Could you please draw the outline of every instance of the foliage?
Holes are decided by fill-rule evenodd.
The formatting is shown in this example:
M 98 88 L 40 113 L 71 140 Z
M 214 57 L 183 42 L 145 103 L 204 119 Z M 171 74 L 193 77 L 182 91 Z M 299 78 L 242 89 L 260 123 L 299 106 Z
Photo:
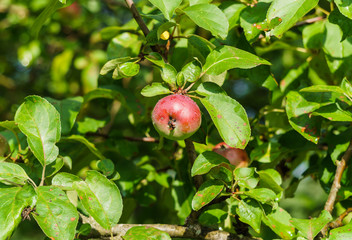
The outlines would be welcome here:
M 131 8 L 122 1 L 6 0 L 0 3 L 1 54 L 0 63 L 0 239 L 24 239 L 20 232 L 23 220 L 34 219 L 37 224 L 31 231 L 40 230 L 50 239 L 72 239 L 89 238 L 95 227 L 117 236 L 113 229 L 116 224 L 131 223 L 162 223 L 178 225 L 198 223 L 203 227 L 222 230 L 240 236 L 267 239 L 313 239 L 328 234 L 335 240 L 350 236 L 349 216 L 338 226 L 328 225 L 352 204 L 351 169 L 342 170 L 339 182 L 341 189 L 333 185 L 336 166 L 349 148 L 351 139 L 352 105 L 351 65 L 352 61 L 352 10 L 350 1 L 333 0 L 240 0 L 236 1 L 186 0 L 140 0 Z M 170 94 L 186 94 L 194 99 L 202 111 L 202 125 L 196 133 L 184 141 L 172 141 L 159 136 L 151 121 L 151 113 L 158 99 Z M 251 160 L 249 167 L 236 168 L 225 158 L 211 150 L 218 142 L 225 142 L 230 146 L 246 150 Z M 136 225 L 127 231 L 123 239 L 170 239 L 174 237 L 170 231 Z M 339 191 L 329 210 L 322 207 L 331 189 Z M 303 193 L 321 192 L 310 199 L 304 198 Z M 94 224 L 84 221 L 86 215 Z

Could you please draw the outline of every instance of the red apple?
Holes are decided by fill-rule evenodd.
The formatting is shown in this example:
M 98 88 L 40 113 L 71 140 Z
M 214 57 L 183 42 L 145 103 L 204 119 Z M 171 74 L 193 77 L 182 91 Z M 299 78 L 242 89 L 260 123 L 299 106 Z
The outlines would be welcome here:
M 182 140 L 187 138 L 194 134 L 199 128 L 201 124 L 201 114 L 200 110 L 198 106 L 190 97 L 180 94 L 173 94 L 160 99 L 153 109 L 152 116 L 153 125 L 160 135 L 172 140 Z
M 250 161 L 250 160 L 245 150 L 240 149 L 232 147 L 231 147 L 227 144 L 224 142 L 217 144 L 213 149 L 213 151 L 221 155 L 227 159 L 228 159 L 231 164 L 237 167 L 247 167 Z

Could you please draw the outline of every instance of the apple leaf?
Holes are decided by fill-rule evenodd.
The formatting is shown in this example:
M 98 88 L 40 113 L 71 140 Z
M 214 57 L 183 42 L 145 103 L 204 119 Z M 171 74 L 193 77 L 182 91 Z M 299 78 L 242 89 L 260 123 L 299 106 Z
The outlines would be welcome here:
M 75 141 L 79 142 L 83 144 L 96 156 L 101 160 L 106 159 L 106 157 L 100 152 L 98 148 L 95 147 L 95 145 L 83 136 L 79 135 L 70 135 L 72 136 L 64 137 L 63 136 L 62 141 Z
M 117 186 L 113 182 L 109 180 L 103 175 L 96 171 L 87 171 L 87 177 L 85 181 L 75 181 L 73 184 L 74 189 L 78 192 L 79 198 L 83 205 L 87 211 L 103 228 L 108 229 L 117 224 L 121 216 L 123 207 L 121 194 Z
M 75 122 L 77 116 L 80 110 L 81 106 L 83 102 L 83 98 L 79 96 L 80 97 L 76 97 L 68 98 L 62 100 L 58 100 L 50 98 L 46 98 L 56 109 L 59 113 L 60 115 L 61 127 L 61 131 L 62 135 L 66 135 L 69 134 Z
M 202 104 L 203 104 L 209 113 L 212 119 L 222 138 L 229 146 L 244 149 L 248 142 L 250 137 L 251 131 L 248 120 L 247 115 L 243 107 L 235 100 L 228 96 L 220 94 L 215 94 L 201 99 Z
M 255 172 L 255 169 L 253 168 L 236 168 L 234 172 L 235 179 L 240 187 L 246 187 L 244 188 L 254 189 L 257 185 L 259 181 L 259 178 L 254 176 Z
M 204 82 L 200 84 L 196 90 L 197 95 L 198 94 L 206 97 L 214 94 L 218 94 L 227 95 L 226 91 L 221 88 L 220 86 L 215 83 L 211 82 Z
M 305 219 L 301 219 L 293 218 L 290 221 L 298 230 L 302 232 L 304 236 L 308 238 L 309 240 L 313 240 L 318 233 L 322 230 L 324 226 L 332 220 L 332 216 L 331 215 L 328 211 L 325 210 L 324 209 L 318 218 Z
M 151 97 L 165 94 L 169 94 L 172 93 L 169 89 L 169 87 L 162 83 L 156 82 L 155 82 L 150 85 L 145 86 L 145 87 L 142 89 L 141 94 L 146 97 Z
M 203 72 L 212 75 L 218 75 L 229 69 L 237 68 L 246 69 L 253 68 L 262 64 L 271 65 L 269 62 L 253 54 L 243 50 L 234 47 L 228 46 L 222 46 L 215 49 L 207 56 L 206 61 L 203 67 Z
M 31 185 L 26 185 L 22 187 L 0 188 L 0 200 L 1 204 L 0 213 L 0 239 L 10 239 L 14 230 L 21 221 L 21 214 L 24 208 L 28 206 L 32 208 L 35 203 L 35 191 Z
M 78 221 L 79 216 L 77 210 L 71 203 L 66 195 L 64 191 L 56 187 L 50 186 L 41 186 L 36 189 L 37 194 L 36 213 L 38 214 L 32 214 L 35 219 L 40 227 L 47 236 L 52 239 L 58 240 L 62 240 L 73 239 L 75 235 L 75 231 Z
M 200 175 L 208 173 L 212 168 L 218 166 L 223 163 L 229 164 L 228 160 L 222 156 L 214 152 L 210 151 L 206 151 L 198 155 L 192 167 L 191 172 L 192 177 L 196 175 Z
M 149 0 L 149 2 L 150 2 L 161 11 L 167 20 L 170 20 L 176 8 L 181 4 L 182 0 L 175 0 L 171 1 L 167 0 Z
M 261 222 L 263 214 L 262 210 L 257 202 L 251 199 L 250 199 L 246 201 L 242 200 L 239 202 L 238 207 L 235 212 L 239 215 L 239 220 L 250 225 L 255 231 L 259 233 L 260 231 Z
M 194 196 L 192 200 L 192 209 L 196 211 L 197 211 L 209 203 L 214 199 L 220 194 L 224 187 L 224 185 L 221 181 L 217 180 L 208 180 L 202 184 Z
M 212 4 L 197 4 L 187 8 L 183 10 L 188 17 L 199 26 L 211 32 L 215 37 L 219 37 L 225 39 L 228 33 L 229 27 L 228 20 L 223 12 L 216 6 Z
M 82 179 L 75 175 L 68 173 L 64 172 L 60 172 L 53 177 L 52 181 L 52 185 L 59 187 L 65 190 L 74 190 L 73 185 L 74 182 L 78 182 L 83 180 Z
M 0 162 L 0 182 L 2 182 L 6 184 L 11 184 L 9 185 L 17 184 L 24 185 L 25 183 L 29 178 L 27 174 L 22 167 L 17 164 L 13 163 L 5 162 Z
M 277 17 L 282 19 L 282 22 L 271 30 L 270 34 L 281 38 L 282 34 L 292 27 L 296 22 L 312 9 L 318 4 L 319 0 L 274 0 L 270 6 L 267 13 L 267 19 L 273 19 Z
M 291 215 L 283 209 L 279 207 L 272 212 L 266 215 L 264 215 L 263 220 L 262 218 L 264 224 L 265 224 L 269 227 L 279 236 L 283 239 L 293 239 L 295 236 L 295 229 L 289 220 L 291 219 Z
M 130 228 L 123 237 L 124 240 L 132 240 L 151 239 L 160 240 L 171 240 L 171 238 L 168 233 L 162 231 L 158 229 L 152 227 L 140 226 L 137 226 Z
M 351 19 L 352 19 L 352 0 L 334 0 L 334 1 L 338 8 L 341 13 L 345 16 Z
M 352 230 L 351 232 L 352 226 L 352 222 L 350 222 L 344 226 L 333 229 L 330 232 L 329 240 L 336 240 L 347 239 L 351 239 L 352 237 Z
M 46 165 L 51 163 L 56 160 L 60 149 L 55 145 L 60 139 L 61 130 L 60 115 L 53 105 L 52 105 L 46 100 L 38 96 L 33 95 L 25 98 L 24 103 L 17 109 L 15 116 L 15 121 L 18 125 L 19 129 L 26 135 L 28 144 L 32 152 L 42 165 Z

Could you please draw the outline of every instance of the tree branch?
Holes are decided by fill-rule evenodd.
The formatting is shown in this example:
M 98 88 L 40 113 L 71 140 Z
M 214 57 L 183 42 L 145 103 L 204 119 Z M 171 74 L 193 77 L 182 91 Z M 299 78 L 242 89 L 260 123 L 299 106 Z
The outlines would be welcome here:
M 349 145 L 341 160 L 342 161 L 336 161 L 336 166 L 337 166 L 333 183 L 327 200 L 325 204 L 324 210 L 325 210 L 331 213 L 334 207 L 336 199 L 337 194 L 341 186 L 340 182 L 347 163 L 350 158 L 351 158 L 352 152 L 352 140 L 351 140 Z M 325 237 L 329 225 L 327 225 L 322 229 L 322 233 Z
M 137 226 L 144 226 L 148 228 L 151 227 L 158 229 L 167 233 L 173 238 L 190 238 L 194 239 L 217 240 L 247 240 L 254 239 L 248 237 L 236 235 L 224 231 L 208 229 L 203 227 L 199 229 L 192 226 L 184 226 L 165 224 L 118 224 L 110 230 L 103 229 L 92 217 L 87 217 L 81 214 L 80 216 L 83 223 L 87 223 L 91 225 L 92 229 L 90 236 L 80 236 L 81 239 L 109 239 L 122 240 L 122 238 L 130 228 Z M 114 236 L 111 239 L 111 233 Z
M 329 222 L 329 227 L 332 228 L 337 228 L 343 225 L 342 220 L 343 222 L 343 220 L 348 214 L 352 212 L 352 207 L 347 209 L 346 210 L 346 211 L 339 216 L 336 220 L 330 223 Z
M 325 20 L 325 18 L 321 16 L 317 16 L 319 17 L 316 17 L 304 20 L 304 21 L 297 22 L 295 25 L 295 26 L 299 26 L 312 23 L 323 20 L 324 18 Z
M 338 191 L 340 189 L 341 185 L 340 186 L 341 179 L 347 163 L 350 158 L 352 154 L 352 140 L 351 140 L 349 145 L 341 160 L 342 161 L 336 161 L 336 167 L 337 165 L 335 176 L 329 195 L 325 205 L 324 209 L 330 212 L 331 213 L 334 207 L 335 202 Z
M 197 157 L 194 146 L 193 141 L 189 139 L 185 139 L 186 149 L 188 157 L 191 163 L 191 165 L 192 167 Z M 197 174 L 194 178 L 194 182 L 197 190 L 202 184 L 203 182 L 203 180 L 202 176 L 198 175 Z
M 136 8 L 134 3 L 133 0 L 125 0 L 126 3 L 128 7 L 132 13 L 133 17 L 134 18 L 141 29 L 144 35 L 147 36 L 149 33 L 150 32 L 148 28 L 143 20 L 141 16 Z M 156 52 L 160 53 L 163 57 L 163 55 L 159 47 L 157 46 L 150 46 L 153 51 Z
M 159 141 L 158 139 L 151 137 L 142 137 L 140 138 L 136 137 L 124 136 L 123 138 L 129 141 L 138 142 L 143 142 L 158 143 Z

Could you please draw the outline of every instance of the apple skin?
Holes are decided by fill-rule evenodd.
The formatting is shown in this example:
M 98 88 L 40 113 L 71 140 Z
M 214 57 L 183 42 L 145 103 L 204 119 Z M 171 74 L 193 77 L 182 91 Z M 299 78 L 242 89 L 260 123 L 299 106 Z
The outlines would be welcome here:
M 158 101 L 153 110 L 152 115 L 152 121 L 155 128 L 159 133 L 162 137 L 163 136 L 168 139 L 175 140 L 183 140 L 189 137 L 195 133 L 199 128 L 201 124 L 201 114 L 200 110 L 198 106 L 190 97 L 180 94 L 173 94 L 163 98 Z
M 229 160 L 230 164 L 231 164 L 237 167 L 247 167 L 249 164 L 250 160 L 245 150 L 240 149 L 232 147 L 231 147 L 227 144 L 224 142 L 217 144 L 213 149 L 213 151 L 221 155 L 227 159 Z

